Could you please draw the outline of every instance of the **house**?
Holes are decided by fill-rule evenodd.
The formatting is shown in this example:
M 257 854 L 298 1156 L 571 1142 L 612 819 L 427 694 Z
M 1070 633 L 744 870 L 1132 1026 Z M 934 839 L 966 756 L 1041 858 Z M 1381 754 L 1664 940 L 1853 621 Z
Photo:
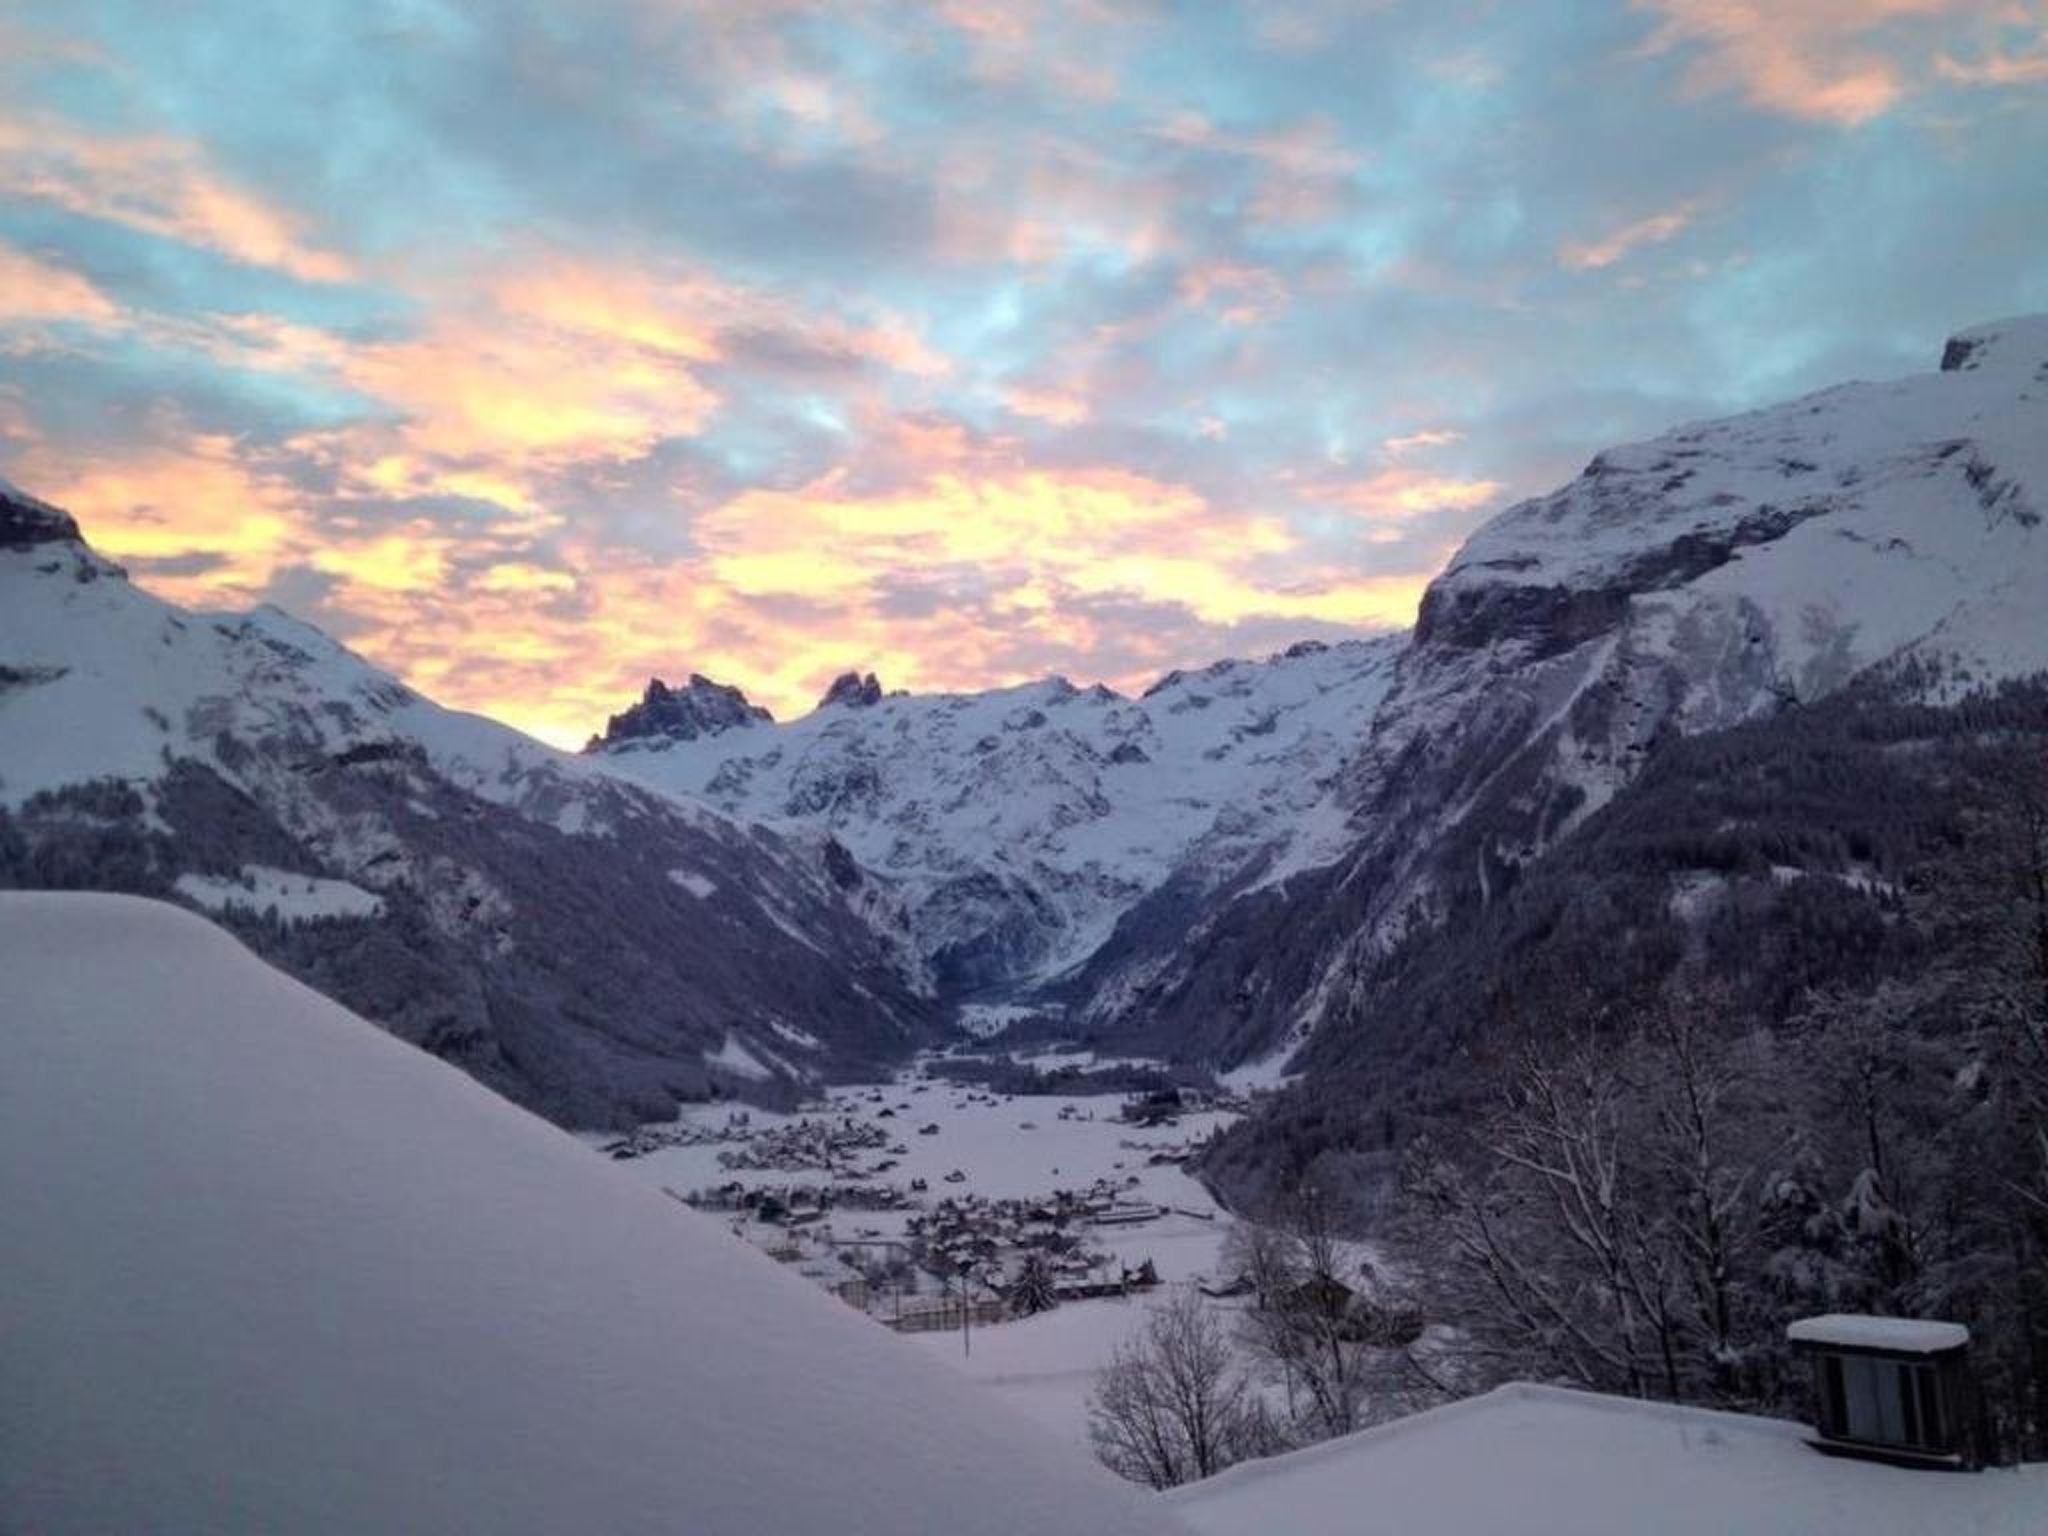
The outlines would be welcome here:
M 1829 1452 L 1906 1464 L 1975 1467 L 1983 1461 L 1982 1422 L 1968 1355 L 1969 1329 L 1953 1322 L 1842 1314 L 1797 1320 L 1786 1329 L 1788 1342 L 1812 1363 L 1819 1422 L 1818 1447 Z
M 1099 1226 L 1140 1224 L 1158 1219 L 1163 1213 L 1159 1207 L 1142 1203 L 1112 1203 L 1106 1208 L 1095 1210 L 1092 1219 L 1094 1225 Z

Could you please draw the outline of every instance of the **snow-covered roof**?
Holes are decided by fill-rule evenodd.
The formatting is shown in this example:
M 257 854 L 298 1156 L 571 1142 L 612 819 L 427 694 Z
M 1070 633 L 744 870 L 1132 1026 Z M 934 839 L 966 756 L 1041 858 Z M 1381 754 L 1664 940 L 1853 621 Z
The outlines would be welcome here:
M 1970 1531 L 1976 1536 L 2038 1536 L 2048 1500 L 2048 1467 L 1958 1477 L 1834 1458 L 1816 1452 L 1804 1427 L 1775 1420 L 1519 1384 L 1277 1458 L 1244 1464 L 1165 1496 L 1192 1528 L 1209 1536 L 1556 1536 L 1814 1536 L 1837 1532 L 1868 1536 L 1921 1536 L 1930 1531 Z
M 1167 1511 L 803 1279 L 472 1081 L 267 967 L 199 916 L 129 897 L 0 892 L 0 1530 L 127 1531 L 841 1532 L 1152 1533 L 1175 1528 Z
M 1796 1321 L 1787 1326 L 1786 1337 L 1791 1343 L 1919 1354 L 1935 1354 L 1968 1346 L 1970 1335 L 1966 1326 L 1952 1322 L 1847 1314 L 1831 1314 Z

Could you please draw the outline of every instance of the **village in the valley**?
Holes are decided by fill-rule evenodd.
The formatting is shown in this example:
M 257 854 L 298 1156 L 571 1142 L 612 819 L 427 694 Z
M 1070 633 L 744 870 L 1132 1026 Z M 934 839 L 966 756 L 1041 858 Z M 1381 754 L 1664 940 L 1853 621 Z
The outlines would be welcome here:
M 1220 1268 L 1224 1222 L 1213 1200 L 1183 1166 L 1203 1142 L 1247 1107 L 1242 1094 L 1171 1085 L 1133 1093 L 1005 1093 L 944 1077 L 922 1062 L 888 1085 L 837 1088 L 790 1114 L 715 1105 L 605 1144 L 609 1155 L 649 1177 L 673 1198 L 726 1221 L 734 1233 L 885 1326 L 906 1333 L 962 1332 L 1012 1323 L 1076 1303 L 1124 1301 L 1168 1284 L 1226 1287 Z M 1092 1333 L 1116 1330 L 1118 1313 L 1102 1312 Z

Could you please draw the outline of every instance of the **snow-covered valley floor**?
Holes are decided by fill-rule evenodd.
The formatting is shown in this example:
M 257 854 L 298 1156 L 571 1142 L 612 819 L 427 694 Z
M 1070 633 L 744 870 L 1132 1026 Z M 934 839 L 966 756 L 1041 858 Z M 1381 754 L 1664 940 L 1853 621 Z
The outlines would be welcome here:
M 764 1249 L 824 1257 L 852 1240 L 860 1247 L 902 1241 L 913 1218 L 928 1217 L 944 1200 L 1037 1201 L 1065 1191 L 1114 1190 L 1119 1205 L 1158 1211 L 1148 1220 L 1074 1228 L 1086 1251 L 1107 1256 L 1096 1278 L 1151 1263 L 1162 1285 L 1149 1293 L 1071 1300 L 1035 1317 L 940 1331 L 904 1333 L 903 1344 L 947 1363 L 1072 1444 L 1086 1446 L 1086 1404 L 1095 1373 L 1172 1290 L 1216 1274 L 1228 1222 L 1202 1185 L 1176 1163 L 1152 1160 L 1187 1149 L 1236 1117 L 1229 1109 L 1186 1112 L 1174 1124 L 1140 1128 L 1120 1118 L 1122 1095 L 1010 1096 L 930 1078 L 916 1065 L 889 1083 L 834 1087 L 822 1101 L 794 1114 L 741 1109 L 755 1142 L 708 1140 L 661 1148 L 617 1163 L 620 1173 L 683 1196 L 733 1181 L 749 1185 L 853 1184 L 893 1186 L 906 1202 L 897 1209 L 835 1209 L 817 1225 L 798 1229 L 732 1217 L 733 1231 Z M 729 1168 L 719 1158 L 805 1120 L 853 1126 L 852 1141 L 879 1130 L 883 1143 L 848 1158 L 836 1182 L 817 1170 Z M 686 1111 L 680 1126 L 717 1136 L 735 1112 L 731 1105 L 704 1105 Z M 868 1307 L 881 1326 L 904 1301 L 893 1290 L 880 1289 Z M 850 1177 L 885 1162 L 894 1164 L 879 1176 Z

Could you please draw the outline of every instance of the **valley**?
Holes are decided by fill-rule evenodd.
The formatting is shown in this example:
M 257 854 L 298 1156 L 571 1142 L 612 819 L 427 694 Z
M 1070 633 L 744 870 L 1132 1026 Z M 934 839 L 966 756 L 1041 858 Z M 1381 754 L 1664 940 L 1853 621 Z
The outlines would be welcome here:
M 921 1060 L 883 1083 L 840 1085 L 789 1112 L 696 1105 L 675 1123 L 623 1141 L 590 1138 L 598 1151 L 618 1158 L 617 1172 L 703 1210 L 733 1233 L 852 1305 L 1078 1448 L 1087 1445 L 1087 1404 L 1098 1372 L 1167 1296 L 1223 1279 L 1223 1246 L 1230 1219 L 1186 1168 L 1186 1160 L 1250 1106 L 1234 1094 L 1147 1115 L 1141 1099 L 1111 1093 L 1014 1095 L 989 1092 L 932 1073 L 960 1056 Z M 1049 1261 L 1056 1306 L 1019 1318 L 1002 1300 L 1034 1253 Z M 1096 1065 L 1085 1056 L 1042 1054 L 1017 1059 L 1025 1069 Z

